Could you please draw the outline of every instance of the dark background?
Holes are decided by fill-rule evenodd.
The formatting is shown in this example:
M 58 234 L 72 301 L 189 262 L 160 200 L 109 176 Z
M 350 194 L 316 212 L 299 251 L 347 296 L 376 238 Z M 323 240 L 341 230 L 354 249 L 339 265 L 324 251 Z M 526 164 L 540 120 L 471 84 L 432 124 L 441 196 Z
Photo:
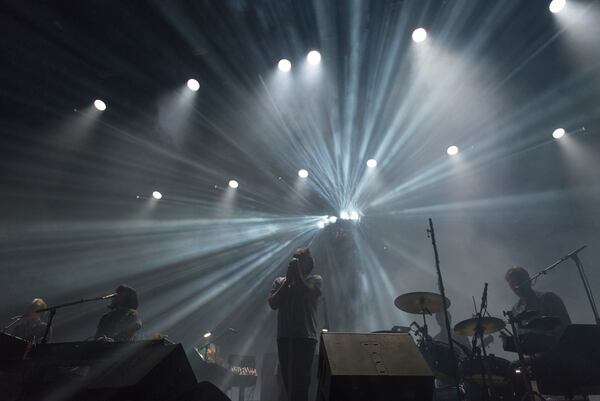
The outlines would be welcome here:
M 109 293 L 121 282 L 134 286 L 139 292 L 144 337 L 163 332 L 190 349 L 207 329 L 218 334 L 233 326 L 240 333 L 220 339 L 222 353 L 261 355 L 274 349 L 275 315 L 265 303 L 273 278 L 285 271 L 286 262 L 296 247 L 310 244 L 325 284 L 321 323 L 330 330 L 373 331 L 408 323 L 417 318 L 394 309 L 393 298 L 410 291 L 437 291 L 432 245 L 426 235 L 427 217 L 434 220 L 445 281 L 455 323 L 472 315 L 472 295 L 479 302 L 484 282 L 489 282 L 489 310 L 497 317 L 516 300 L 504 282 L 505 269 L 518 263 L 534 273 L 577 247 L 588 244 L 581 257 L 596 295 L 600 289 L 599 252 L 600 148 L 600 8 L 597 1 L 570 1 L 564 13 L 551 15 L 545 1 L 290 1 L 286 0 L 169 1 L 6 1 L 0 13 L 0 136 L 0 314 L 6 324 L 36 296 L 52 304 Z M 574 264 L 567 262 L 539 279 L 537 288 L 562 296 L 575 323 L 591 323 L 592 315 Z M 106 304 L 99 303 L 59 310 L 55 323 L 55 341 L 82 340 L 92 335 Z M 350 208 L 361 212 L 361 222 L 342 222 L 318 229 L 319 218 Z M 319 67 L 306 67 L 304 57 L 310 49 L 319 49 L 323 58 Z M 415 45 L 409 35 L 419 25 L 428 28 L 428 41 Z M 277 72 L 277 61 L 285 57 L 294 63 L 290 75 Z M 109 108 L 101 113 L 90 107 L 96 98 L 105 100 Z M 184 87 L 191 76 L 202 84 L 195 94 Z M 380 163 L 375 171 L 366 171 L 365 161 L 373 156 Z M 566 128 L 567 135 L 559 141 L 550 136 L 556 127 Z M 459 145 L 461 153 L 452 159 L 445 154 L 449 145 Z M 241 182 L 237 192 L 226 188 L 231 177 Z M 307 167 L 310 177 L 301 183 L 296 172 Z M 162 191 L 162 201 L 150 199 L 153 190 Z

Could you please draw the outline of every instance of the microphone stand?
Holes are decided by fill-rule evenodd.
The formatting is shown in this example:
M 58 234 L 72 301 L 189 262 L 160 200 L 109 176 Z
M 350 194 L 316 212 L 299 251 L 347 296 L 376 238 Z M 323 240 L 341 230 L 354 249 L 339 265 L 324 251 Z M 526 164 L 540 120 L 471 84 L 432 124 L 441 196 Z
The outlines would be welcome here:
M 547 272 L 553 269 L 560 264 L 568 259 L 572 259 L 576 265 L 583 283 L 584 288 L 590 304 L 596 325 L 600 325 L 600 316 L 597 308 L 595 304 L 595 300 L 581 261 L 577 254 L 588 246 L 584 245 L 564 256 L 529 279 L 519 284 L 520 287 L 536 280 L 539 276 L 547 274 Z
M 47 338 L 55 315 L 57 310 L 66 307 L 90 302 L 104 300 L 112 297 L 102 296 L 94 298 L 86 299 L 81 299 L 77 301 L 70 302 L 48 307 L 43 309 L 36 310 L 37 313 L 50 312 L 45 332 L 40 343 L 44 344 L 47 343 Z
M 455 352 L 453 343 L 449 317 L 447 310 L 448 306 L 446 300 L 445 291 L 440 266 L 439 256 L 437 247 L 432 219 L 429 217 L 429 229 L 427 229 L 427 235 L 431 240 L 434 252 L 437 276 L 438 276 L 438 287 L 442 297 L 443 307 L 445 319 L 446 332 L 452 358 L 454 379 L 456 387 L 457 399 L 462 401 L 462 395 L 460 389 L 460 379 L 458 371 L 458 363 Z
M 485 283 L 479 312 L 476 313 L 477 322 L 475 334 L 472 340 L 472 358 L 477 357 L 479 361 L 482 381 L 482 392 L 484 396 L 484 400 L 495 399 L 493 382 L 487 372 L 485 365 L 487 361 L 487 353 L 484 342 L 482 320 L 484 315 L 487 310 L 487 293 L 488 283 Z M 477 347 L 478 340 L 480 341 L 481 347 Z M 490 380 L 490 384 L 488 387 L 488 380 Z

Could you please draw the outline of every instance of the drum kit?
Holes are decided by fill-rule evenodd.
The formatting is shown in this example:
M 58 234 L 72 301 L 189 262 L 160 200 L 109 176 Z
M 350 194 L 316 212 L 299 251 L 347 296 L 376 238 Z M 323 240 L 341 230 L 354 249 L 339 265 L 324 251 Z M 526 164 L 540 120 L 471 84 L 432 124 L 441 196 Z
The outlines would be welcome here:
M 429 292 L 411 292 L 399 296 L 393 301 L 396 307 L 406 313 L 422 315 L 422 325 L 412 322 L 411 329 L 415 336 L 417 345 L 437 380 L 439 387 L 458 385 L 463 399 L 474 400 L 488 400 L 537 399 L 544 399 L 531 389 L 526 361 L 524 355 L 532 355 L 546 351 L 551 348 L 551 337 L 538 334 L 516 335 L 511 334 L 518 333 L 517 329 L 548 330 L 558 326 L 561 321 L 554 317 L 541 316 L 536 312 L 526 311 L 514 316 L 509 312 L 504 313 L 509 322 L 493 316 L 484 316 L 480 313 L 475 317 L 461 321 L 453 327 L 453 335 L 459 337 L 472 337 L 471 348 L 464 345 L 467 341 L 458 341 L 452 338 L 453 348 L 446 342 L 436 341 L 428 334 L 427 315 L 444 312 L 444 301 L 441 295 Z M 500 332 L 505 340 L 505 350 L 515 352 L 519 355 L 519 364 L 515 365 L 507 360 L 485 352 L 487 341 L 482 336 Z M 507 323 L 511 326 L 513 332 L 507 331 Z M 445 299 L 446 308 L 450 305 L 450 301 Z

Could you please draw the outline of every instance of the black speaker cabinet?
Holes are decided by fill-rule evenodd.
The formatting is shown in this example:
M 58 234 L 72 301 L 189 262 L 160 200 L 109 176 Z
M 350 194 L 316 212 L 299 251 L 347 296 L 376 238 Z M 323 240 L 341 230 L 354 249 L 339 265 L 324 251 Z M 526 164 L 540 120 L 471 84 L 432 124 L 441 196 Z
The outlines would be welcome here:
M 21 400 L 68 401 L 169 401 L 194 388 L 198 384 L 181 345 L 167 344 L 155 341 L 139 341 L 116 343 L 90 342 L 45 344 L 37 347 L 31 354 L 24 371 L 24 380 Z
M 321 337 L 318 372 L 319 386 L 317 400 L 322 401 L 407 401 L 411 400 L 428 401 L 432 399 L 434 384 L 433 374 L 409 334 L 377 333 L 322 333 Z

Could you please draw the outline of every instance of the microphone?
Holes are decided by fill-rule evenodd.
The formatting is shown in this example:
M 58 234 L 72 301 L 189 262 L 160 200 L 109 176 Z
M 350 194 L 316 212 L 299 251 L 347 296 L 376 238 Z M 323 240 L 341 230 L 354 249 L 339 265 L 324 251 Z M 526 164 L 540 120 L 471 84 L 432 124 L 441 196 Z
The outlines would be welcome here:
M 118 294 L 116 293 L 112 293 L 114 294 L 111 294 L 100 297 L 101 300 L 104 300 L 116 297 Z
M 485 283 L 484 288 L 482 299 L 482 310 L 487 309 L 487 297 L 488 283 Z
M 10 320 L 15 320 L 23 318 L 23 315 L 18 315 L 11 317 Z

